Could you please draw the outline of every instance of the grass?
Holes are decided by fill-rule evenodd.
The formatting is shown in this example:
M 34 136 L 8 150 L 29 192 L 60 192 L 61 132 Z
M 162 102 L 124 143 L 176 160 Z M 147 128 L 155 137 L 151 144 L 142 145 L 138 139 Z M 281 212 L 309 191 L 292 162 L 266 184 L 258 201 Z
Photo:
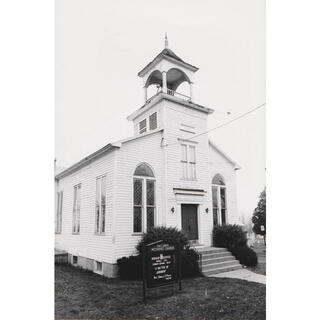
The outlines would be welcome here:
M 117 279 L 108 279 L 92 273 L 66 265 L 56 265 L 55 274 L 55 311 L 56 319 L 169 319 L 183 319 L 188 320 L 195 319 L 200 320 L 204 319 L 223 320 L 260 320 L 265 319 L 265 285 L 237 279 L 219 278 L 195 278 L 182 281 L 182 292 L 171 293 L 170 288 L 164 289 L 160 292 L 158 288 L 153 291 L 157 298 L 148 299 L 147 305 L 142 303 L 141 282 L 137 281 L 124 281 Z M 163 290 L 167 291 L 167 295 L 163 295 Z
M 251 248 L 257 253 L 258 259 L 258 263 L 256 267 L 252 268 L 247 268 L 250 270 L 254 272 L 259 274 L 266 275 L 266 247 L 264 244 L 260 243 L 261 244 L 257 243 Z

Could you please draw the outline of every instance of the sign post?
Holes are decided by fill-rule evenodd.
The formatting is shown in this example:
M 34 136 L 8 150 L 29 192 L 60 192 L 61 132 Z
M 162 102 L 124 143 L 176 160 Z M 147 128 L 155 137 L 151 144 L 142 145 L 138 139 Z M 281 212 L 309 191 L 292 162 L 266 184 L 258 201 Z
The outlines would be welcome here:
M 166 244 L 162 239 L 158 241 L 154 242 L 147 245 L 143 248 L 142 262 L 143 282 L 143 301 L 146 302 L 146 293 L 147 289 L 149 289 L 171 285 L 174 286 L 174 284 L 178 282 L 179 286 L 179 290 L 182 290 L 181 281 L 181 269 L 180 246 L 177 247 L 173 245 Z

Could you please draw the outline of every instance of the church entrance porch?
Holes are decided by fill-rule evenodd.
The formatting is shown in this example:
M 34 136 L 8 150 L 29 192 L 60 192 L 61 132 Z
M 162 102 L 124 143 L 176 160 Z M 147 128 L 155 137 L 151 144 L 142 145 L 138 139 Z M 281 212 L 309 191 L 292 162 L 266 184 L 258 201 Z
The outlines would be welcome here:
M 198 205 L 196 204 L 181 204 L 181 226 L 182 230 L 187 236 L 191 244 L 192 243 L 197 243 L 199 238 L 198 225 Z

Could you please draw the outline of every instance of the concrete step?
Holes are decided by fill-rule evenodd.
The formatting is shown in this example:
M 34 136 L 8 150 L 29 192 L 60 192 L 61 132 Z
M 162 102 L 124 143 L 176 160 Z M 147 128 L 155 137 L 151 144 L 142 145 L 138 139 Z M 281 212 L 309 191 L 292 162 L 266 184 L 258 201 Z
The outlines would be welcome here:
M 203 275 L 208 276 L 210 276 L 219 273 L 230 271 L 241 269 L 242 269 L 242 267 L 238 262 L 237 264 L 226 266 L 218 268 L 213 268 L 209 270 L 203 271 Z
M 211 247 L 205 247 L 199 248 L 195 247 L 192 249 L 194 249 L 200 254 L 219 253 L 223 252 L 227 252 L 229 251 L 225 248 Z
M 202 254 L 202 259 L 206 259 L 217 258 L 228 257 L 233 255 L 228 251 L 224 252 L 210 253 L 208 253 Z
M 230 260 L 232 261 L 227 261 L 215 263 L 207 264 L 202 266 L 202 272 L 205 272 L 209 270 L 222 268 L 223 267 L 227 267 L 231 266 L 240 265 L 238 261 L 236 260 Z
M 203 266 L 204 265 L 215 263 L 230 261 L 234 261 L 235 259 L 235 257 L 231 255 L 227 256 L 219 257 L 215 258 L 217 257 L 210 258 L 206 259 L 208 258 L 202 258 L 201 262 Z

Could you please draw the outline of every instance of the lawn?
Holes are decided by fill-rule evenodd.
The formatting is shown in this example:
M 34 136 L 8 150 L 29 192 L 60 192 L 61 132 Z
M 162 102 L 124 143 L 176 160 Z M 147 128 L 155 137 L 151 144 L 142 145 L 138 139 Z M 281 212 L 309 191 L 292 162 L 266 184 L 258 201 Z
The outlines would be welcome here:
M 98 275 L 66 265 L 56 265 L 55 272 L 55 311 L 56 319 L 171 319 L 187 319 L 240 320 L 260 320 L 265 319 L 265 285 L 236 279 L 220 278 L 195 278 L 182 281 L 183 290 L 172 295 L 170 289 L 166 296 L 163 292 L 159 293 L 159 289 L 154 289 L 153 293 L 159 297 L 148 300 L 147 304 L 142 304 L 141 281 L 124 281 L 117 279 L 108 279 Z

